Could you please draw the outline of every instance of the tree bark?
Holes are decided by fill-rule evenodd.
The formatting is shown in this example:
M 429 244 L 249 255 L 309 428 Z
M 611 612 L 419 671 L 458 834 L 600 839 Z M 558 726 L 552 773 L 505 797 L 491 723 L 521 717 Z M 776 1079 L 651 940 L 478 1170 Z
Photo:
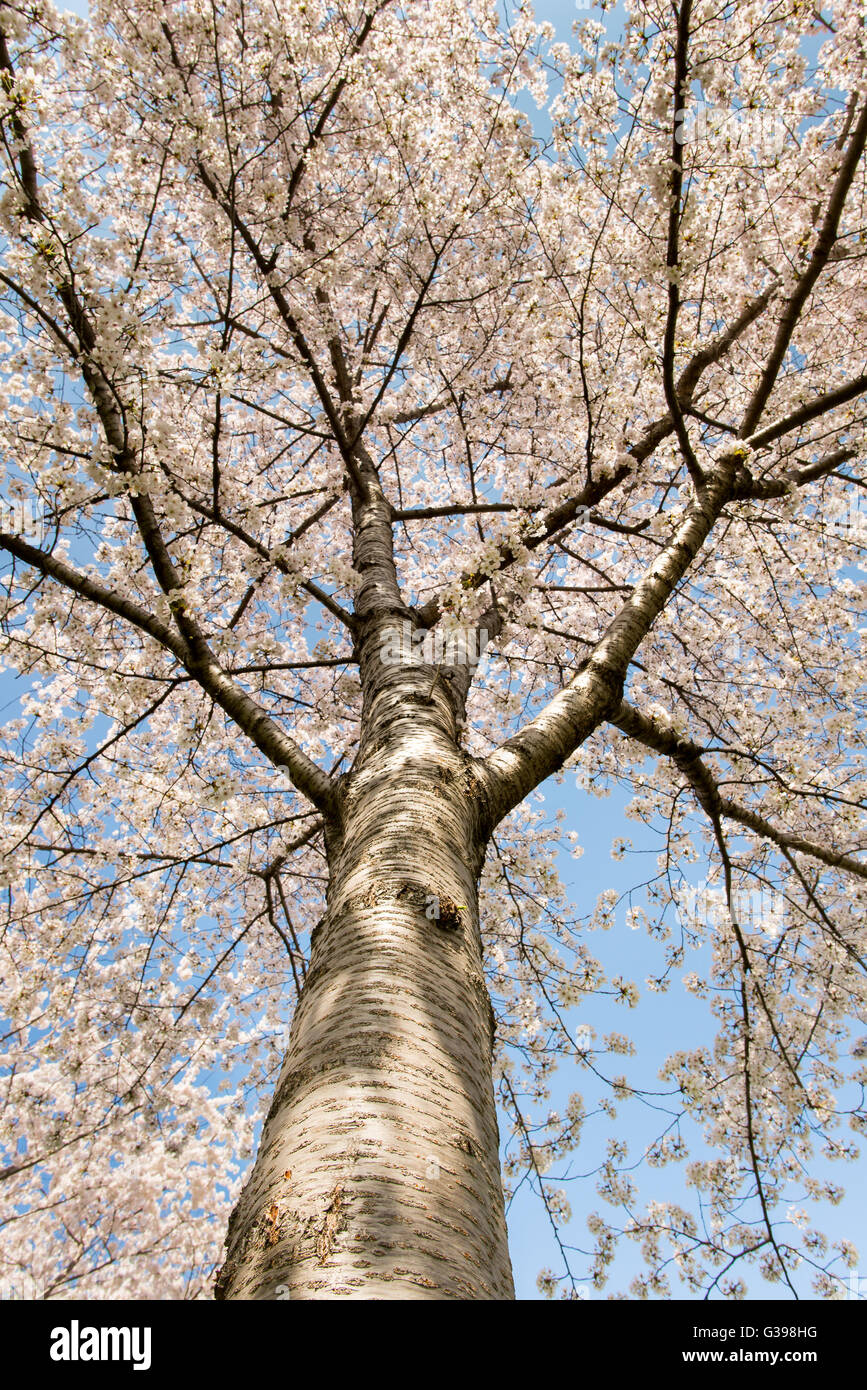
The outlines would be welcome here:
M 363 661 L 368 714 L 360 757 L 341 789 L 342 827 L 329 837 L 330 884 L 326 916 L 313 934 L 310 968 L 292 1026 L 289 1049 L 264 1130 L 255 1167 L 229 1223 L 226 1260 L 216 1283 L 217 1298 L 511 1299 L 514 1295 L 507 1243 L 492 1076 L 493 1013 L 483 976 L 477 886 L 485 853 L 479 784 L 455 737 L 455 700 L 445 680 L 421 664 L 389 668 L 376 658 L 387 636 L 379 623 Z

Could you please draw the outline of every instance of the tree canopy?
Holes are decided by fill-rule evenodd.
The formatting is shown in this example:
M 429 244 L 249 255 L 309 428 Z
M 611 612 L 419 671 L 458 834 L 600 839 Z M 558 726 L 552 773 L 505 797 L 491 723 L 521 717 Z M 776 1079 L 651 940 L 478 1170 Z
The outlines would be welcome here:
M 463 747 L 479 762 L 496 828 L 482 877 L 482 931 L 496 1024 L 495 1087 L 511 1136 L 504 1173 L 511 1189 L 529 1172 L 560 1233 L 569 1204 L 546 1174 L 579 1149 L 583 1117 L 601 1105 L 612 1135 L 596 1191 L 569 1193 L 589 1219 L 593 1250 L 542 1277 L 547 1291 L 603 1290 L 620 1231 L 640 1243 L 648 1269 L 631 1292 L 744 1295 L 751 1266 L 788 1289 L 839 1295 L 856 1253 L 825 1238 L 803 1208 L 841 1195 L 816 1169 L 821 1156 L 853 1158 L 864 1127 L 865 927 L 863 486 L 867 332 L 867 27 L 853 4 L 632 0 L 616 39 L 591 14 L 564 45 L 522 5 L 503 17 L 489 0 L 140 0 L 128 7 L 97 0 L 87 22 L 36 1 L 0 5 L 0 451 L 3 663 L 23 681 L 3 738 L 0 1137 L 6 1222 L 0 1235 L 0 1277 L 29 1277 L 48 1295 L 207 1297 L 230 1211 L 277 1074 L 327 888 L 324 832 L 363 731 L 357 644 L 370 595 L 390 592 L 389 556 L 362 586 L 357 563 L 369 503 L 392 538 L 398 639 L 419 646 L 456 701 Z M 609 973 L 591 929 L 611 925 L 617 894 L 571 904 L 556 863 L 583 828 L 546 815 L 530 794 L 553 774 L 591 790 L 633 787 L 630 817 L 665 830 L 648 900 L 629 911 L 657 944 L 659 966 L 644 983 Z M 618 1134 L 618 1114 L 633 1096 L 621 1005 L 684 985 L 707 1003 L 716 1040 L 673 1053 L 655 1090 L 661 1128 L 640 1193 Z M 550 1078 L 559 1063 L 584 1073 L 566 1109 L 549 1115 Z M 653 1168 L 683 1162 L 682 1200 L 653 1199 Z M 713 863 L 710 899 L 679 912 L 703 855 Z M 582 1028 L 582 1000 L 608 997 L 612 1032 Z

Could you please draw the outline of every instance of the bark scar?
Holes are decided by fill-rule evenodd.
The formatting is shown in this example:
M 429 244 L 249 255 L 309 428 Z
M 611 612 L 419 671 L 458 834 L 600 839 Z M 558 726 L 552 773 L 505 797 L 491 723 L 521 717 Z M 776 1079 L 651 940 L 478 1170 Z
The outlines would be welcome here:
M 333 1189 L 324 1214 L 317 1225 L 314 1245 L 318 1263 L 324 1264 L 333 1250 L 337 1235 L 343 1224 L 342 1214 L 344 1185 L 339 1180 Z
M 266 1228 L 266 1244 L 271 1247 L 278 1242 L 280 1234 L 279 1225 L 279 1210 L 277 1204 L 272 1202 L 267 1213 Z

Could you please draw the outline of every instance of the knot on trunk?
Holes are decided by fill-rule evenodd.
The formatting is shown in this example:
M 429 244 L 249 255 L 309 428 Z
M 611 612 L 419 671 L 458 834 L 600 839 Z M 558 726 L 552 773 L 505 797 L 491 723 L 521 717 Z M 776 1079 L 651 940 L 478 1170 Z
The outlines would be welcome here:
M 444 930 L 454 931 L 462 928 L 465 922 L 461 915 L 470 905 L 455 902 L 451 897 L 428 886 L 406 882 L 398 885 L 385 885 L 373 887 L 355 900 L 356 905 L 364 907 L 374 907 L 388 901 L 397 901 L 408 904 L 422 912 L 428 921 L 435 923 Z

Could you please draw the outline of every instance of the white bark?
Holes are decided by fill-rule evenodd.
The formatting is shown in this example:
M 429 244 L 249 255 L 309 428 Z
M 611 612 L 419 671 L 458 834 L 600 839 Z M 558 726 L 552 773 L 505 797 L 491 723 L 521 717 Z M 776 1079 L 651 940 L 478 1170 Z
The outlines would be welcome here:
M 469 761 L 456 747 L 453 698 L 426 665 L 392 667 L 379 661 L 382 622 L 372 622 L 364 668 L 368 713 L 361 757 L 342 792 L 342 828 L 330 836 L 331 876 L 327 914 L 314 936 L 310 971 L 292 1026 L 290 1045 L 252 1175 L 230 1222 L 226 1261 L 216 1288 L 219 1298 L 270 1299 L 283 1284 L 290 1298 L 459 1299 L 486 1300 L 512 1297 L 491 1070 L 493 1015 L 482 971 L 477 885 L 483 858 L 477 784 Z

